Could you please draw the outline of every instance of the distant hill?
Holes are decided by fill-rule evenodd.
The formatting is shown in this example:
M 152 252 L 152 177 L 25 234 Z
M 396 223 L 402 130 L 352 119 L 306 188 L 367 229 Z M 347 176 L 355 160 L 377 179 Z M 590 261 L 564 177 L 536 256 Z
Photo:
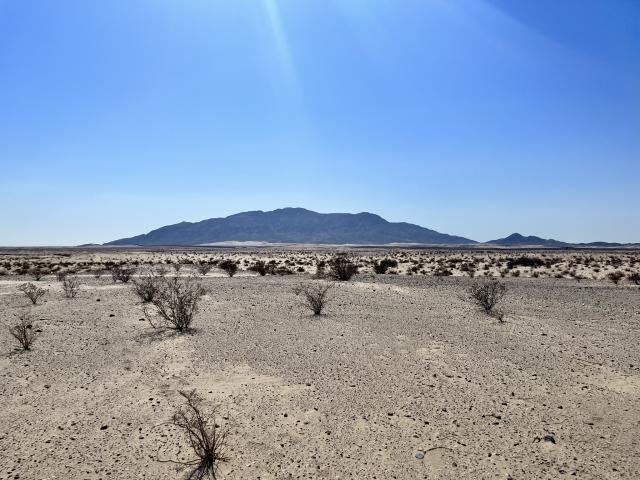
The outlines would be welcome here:
M 607 242 L 573 243 L 568 243 L 553 239 L 546 239 L 535 236 L 524 236 L 518 233 L 513 233 L 507 237 L 486 242 L 487 244 L 511 247 L 528 247 L 530 246 L 552 248 L 615 248 L 619 247 L 626 248 L 634 248 L 640 246 L 640 244 L 628 244 Z
M 507 237 L 486 242 L 488 244 L 507 246 L 541 246 L 555 248 L 560 248 L 570 246 L 571 244 L 552 239 L 545 239 L 535 236 L 524 236 L 518 233 L 513 233 Z
M 365 212 L 356 214 L 340 213 L 323 214 L 300 208 L 284 208 L 268 212 L 258 211 L 245 212 L 222 218 L 214 218 L 197 222 L 184 222 L 159 228 L 148 233 L 109 242 L 105 245 L 139 245 L 143 246 L 194 245 L 202 245 L 223 242 L 251 242 L 378 245 L 393 243 L 442 244 L 450 245 L 473 244 L 478 242 L 467 238 L 445 234 L 416 225 L 402 222 L 396 223 L 389 222 L 377 215 Z

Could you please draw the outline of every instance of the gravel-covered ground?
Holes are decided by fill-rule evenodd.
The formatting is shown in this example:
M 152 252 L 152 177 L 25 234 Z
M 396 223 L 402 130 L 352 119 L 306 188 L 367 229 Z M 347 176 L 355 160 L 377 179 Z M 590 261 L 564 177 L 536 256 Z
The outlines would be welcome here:
M 481 312 L 467 298 L 471 278 L 364 274 L 337 284 L 325 316 L 311 317 L 291 290 L 296 284 L 313 281 L 306 275 L 260 277 L 246 274 L 232 278 L 209 275 L 202 280 L 209 292 L 202 300 L 193 333 L 181 335 L 150 327 L 130 286 L 81 274 L 82 290 L 76 299 L 66 299 L 52 275 L 36 283 L 49 292 L 34 308 L 16 287 L 27 278 L 0 277 L 0 414 L 0 479 L 185 479 L 189 470 L 164 460 L 190 459 L 185 437 L 169 421 L 182 400 L 177 391 L 196 388 L 208 406 L 219 404 L 219 423 L 229 428 L 228 462 L 221 469 L 222 479 L 350 478 L 357 479 L 482 478 L 522 479 L 559 478 L 640 478 L 640 289 L 628 283 L 616 286 L 603 280 L 504 277 L 508 290 L 503 302 L 506 324 Z M 29 309 L 39 334 L 31 352 L 20 352 L 6 329 L 16 321 L 15 313 Z

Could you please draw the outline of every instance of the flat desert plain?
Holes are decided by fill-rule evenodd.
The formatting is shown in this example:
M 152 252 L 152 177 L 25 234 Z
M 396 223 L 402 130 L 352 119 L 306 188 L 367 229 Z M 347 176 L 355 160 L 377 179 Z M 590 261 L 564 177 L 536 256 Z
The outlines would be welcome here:
M 178 392 L 196 389 L 207 408 L 217 406 L 217 423 L 228 432 L 227 461 L 220 466 L 218 479 L 597 479 L 640 478 L 640 289 L 625 278 L 616 284 L 605 277 L 608 271 L 637 272 L 637 253 L 544 253 L 560 261 L 534 267 L 505 267 L 507 256 L 519 257 L 521 253 L 393 252 L 353 253 L 361 272 L 348 281 L 336 282 L 324 315 L 312 316 L 294 292 L 296 286 L 314 281 L 315 261 L 331 252 L 146 252 L 114 250 L 95 252 L 4 252 L 0 294 L 0 479 L 187 479 L 191 469 L 175 462 L 193 459 L 185 433 L 172 424 L 172 416 L 185 401 Z M 109 274 L 93 274 L 113 261 L 137 262 L 139 270 L 170 261 L 220 258 L 236 257 L 241 271 L 231 279 L 216 269 L 197 279 L 206 289 L 189 334 L 150 326 L 130 283 L 113 282 Z M 507 287 L 500 306 L 503 322 L 483 312 L 469 299 L 469 287 L 488 271 Z M 37 264 L 72 271 L 82 283 L 77 298 L 66 298 L 56 277 L 51 272 L 35 282 L 27 268 Z M 8 330 L 21 312 L 29 312 L 36 338 L 30 351 L 21 351 Z M 275 259 L 295 274 L 259 276 L 246 268 L 257 258 Z M 368 265 L 372 257 L 400 259 L 394 274 L 374 275 Z M 17 288 L 28 281 L 47 291 L 35 306 Z M 197 274 L 187 261 L 178 276 Z M 474 265 L 474 278 L 469 275 L 465 263 Z

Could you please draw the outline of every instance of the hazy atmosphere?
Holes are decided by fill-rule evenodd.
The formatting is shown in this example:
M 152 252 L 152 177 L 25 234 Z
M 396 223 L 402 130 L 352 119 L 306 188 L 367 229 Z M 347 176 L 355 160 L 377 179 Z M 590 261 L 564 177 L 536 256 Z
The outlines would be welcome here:
M 640 164 L 640 4 L 632 0 L 601 1 L 371 0 L 212 0 L 4 1 L 0 2 L 0 202 L 0 245 L 74 245 L 132 236 L 184 220 L 195 221 L 251 210 L 302 207 L 321 212 L 373 212 L 390 221 L 404 221 L 483 242 L 515 232 L 572 241 L 640 242 L 640 220 L 637 195 Z

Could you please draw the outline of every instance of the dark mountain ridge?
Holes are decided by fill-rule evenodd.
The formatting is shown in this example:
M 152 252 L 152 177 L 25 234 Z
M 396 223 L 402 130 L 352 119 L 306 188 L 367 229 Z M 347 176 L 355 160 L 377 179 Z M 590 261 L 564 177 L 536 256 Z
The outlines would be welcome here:
M 159 246 L 178 245 L 182 246 L 199 245 L 229 241 L 256 241 L 274 243 L 350 244 L 373 245 L 395 243 L 443 244 L 450 245 L 475 244 L 475 241 L 467 238 L 445 234 L 416 225 L 404 222 L 392 223 L 377 215 L 365 212 L 356 214 L 342 213 L 323 214 L 300 208 L 284 208 L 268 212 L 260 211 L 249 211 L 222 218 L 214 218 L 197 222 L 184 222 L 159 228 L 145 234 L 113 241 L 105 245 L 128 245 Z

